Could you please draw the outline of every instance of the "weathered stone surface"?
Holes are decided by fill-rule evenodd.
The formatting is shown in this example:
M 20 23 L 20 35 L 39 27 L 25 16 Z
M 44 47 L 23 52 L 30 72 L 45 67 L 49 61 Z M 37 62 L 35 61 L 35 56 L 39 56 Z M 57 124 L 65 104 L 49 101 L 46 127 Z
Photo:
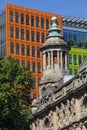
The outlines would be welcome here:
M 58 45 L 54 48 L 53 46 L 50 46 L 50 43 L 53 44 L 50 40 L 50 39 L 46 39 L 49 41 L 47 46 L 43 45 L 45 46 L 42 47 L 45 55 L 46 53 L 49 58 L 48 61 L 51 63 L 46 64 L 46 57 L 44 54 L 43 59 L 45 62 L 42 64 L 44 65 L 43 69 L 43 77 L 40 84 L 39 89 L 40 87 L 39 94 L 40 92 L 40 97 L 38 101 L 37 103 L 36 101 L 36 106 L 37 106 L 31 117 L 30 119 L 31 121 L 31 126 L 30 124 L 31 130 L 87 130 L 87 60 L 85 60 L 83 64 L 80 67 L 80 71 L 78 75 L 77 76 L 70 79 L 65 82 L 64 81 L 64 75 L 68 73 L 64 73 L 67 72 L 67 62 L 63 62 L 65 63 L 64 65 L 62 60 L 64 55 L 64 60 L 66 59 L 67 61 L 67 57 L 65 55 L 68 49 L 65 49 L 63 44 L 61 43 L 60 44 L 60 49 Z M 57 41 L 58 39 L 58 42 L 55 42 L 54 46 L 56 45 L 56 43 L 62 42 L 60 35 L 58 35 L 58 32 L 57 32 L 58 38 L 52 38 L 52 41 Z M 59 64 L 58 63 L 54 63 L 53 60 L 54 54 L 56 54 Z M 49 35 L 50 38 L 54 33 Z M 55 52 L 55 48 L 57 49 L 56 53 L 53 52 Z M 34 107 L 35 107 L 35 102 L 33 103 Z M 58 30 L 60 29 L 56 30 L 56 31 L 60 31 Z M 52 29 L 53 30 L 54 26 Z

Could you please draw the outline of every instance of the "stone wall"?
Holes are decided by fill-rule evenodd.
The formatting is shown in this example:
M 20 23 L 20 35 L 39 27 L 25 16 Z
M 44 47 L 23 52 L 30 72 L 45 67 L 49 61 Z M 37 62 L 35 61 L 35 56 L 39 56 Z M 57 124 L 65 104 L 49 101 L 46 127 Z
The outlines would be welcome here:
M 37 111 L 32 115 L 31 120 L 31 130 L 87 130 L 87 69 L 86 67 L 82 69 L 78 76 L 71 79 L 64 84 L 59 85 L 61 86 L 57 86 L 57 84 L 53 83 L 54 84 L 49 83 L 49 88 L 46 83 L 45 85 L 44 83 L 44 88 L 46 88 L 47 89 L 45 93 L 42 97 L 38 103 Z M 51 85 L 55 85 L 54 86 L 55 89 L 50 92 L 48 91 Z

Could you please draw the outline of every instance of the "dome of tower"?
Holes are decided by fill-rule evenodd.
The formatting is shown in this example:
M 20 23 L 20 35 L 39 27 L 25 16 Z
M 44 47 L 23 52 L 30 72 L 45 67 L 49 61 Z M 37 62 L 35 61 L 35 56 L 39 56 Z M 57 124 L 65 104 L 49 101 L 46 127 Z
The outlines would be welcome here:
M 66 74 L 68 73 L 67 68 L 67 59 L 68 59 L 67 55 L 68 51 L 70 48 L 67 43 L 63 40 L 63 36 L 61 35 L 61 31 L 59 27 L 58 28 L 57 19 L 54 15 L 54 18 L 53 16 L 51 20 L 52 22 L 51 28 L 48 31 L 49 34 L 48 35 L 46 41 L 40 48 L 42 52 L 43 58 L 43 77 L 41 81 L 41 83 L 56 82 L 60 79 Z
M 52 20 L 57 20 L 57 19 L 54 15 L 51 20 L 54 21 Z
M 47 47 L 50 46 L 48 47 L 53 46 L 64 46 L 70 48 L 67 44 L 63 39 L 63 36 L 61 34 L 61 30 L 58 26 L 58 24 L 57 19 L 54 15 L 51 19 L 52 24 L 50 29 L 48 30 L 48 34 L 46 42 L 42 45 L 41 49 L 45 48 L 43 47 Z

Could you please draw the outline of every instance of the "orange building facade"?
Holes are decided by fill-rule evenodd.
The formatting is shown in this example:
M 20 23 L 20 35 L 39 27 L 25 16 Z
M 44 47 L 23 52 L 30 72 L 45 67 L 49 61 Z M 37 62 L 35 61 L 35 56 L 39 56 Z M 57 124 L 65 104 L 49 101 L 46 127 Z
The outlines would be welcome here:
M 24 65 L 28 68 L 27 69 L 32 72 L 34 81 L 34 85 L 35 89 L 32 91 L 31 96 L 34 98 L 38 98 L 38 89 L 39 91 L 38 85 L 42 76 L 42 54 L 40 51 L 40 47 L 45 41 L 47 35 L 47 31 L 49 28 L 51 24 L 51 20 L 52 16 L 56 16 L 58 20 L 59 29 L 60 27 L 62 30 L 62 17 L 59 15 L 49 13 L 35 10 L 28 8 L 26 8 L 10 4 L 7 4 L 6 6 L 4 18 L 5 18 L 5 37 L 4 48 L 3 50 L 3 46 L 1 46 L 2 50 L 0 50 L 0 51 L 4 52 L 4 56 L 12 56 L 18 59 L 18 63 L 21 65 L 25 64 Z M 2 42 L 3 44 L 3 41 Z

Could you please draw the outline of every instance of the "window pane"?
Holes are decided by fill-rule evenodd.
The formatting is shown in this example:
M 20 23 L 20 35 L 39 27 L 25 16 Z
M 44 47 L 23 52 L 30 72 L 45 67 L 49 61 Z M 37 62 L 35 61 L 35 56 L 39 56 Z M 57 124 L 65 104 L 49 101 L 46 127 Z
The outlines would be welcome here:
M 40 33 L 38 31 L 36 34 L 36 41 L 39 42 L 40 42 Z
M 72 32 L 68 31 L 68 40 L 72 39 Z
M 49 19 L 46 19 L 46 29 L 50 28 L 49 27 Z
M 69 54 L 69 64 L 72 64 L 72 54 Z
M 13 38 L 14 36 L 14 28 L 12 27 L 10 27 L 10 37 Z
M 35 62 L 32 62 L 32 71 L 34 74 L 36 70 L 35 66 Z
M 27 61 L 27 68 L 30 72 L 30 61 Z
M 16 54 L 19 54 L 19 43 L 16 43 Z
M 36 78 L 33 78 L 33 81 L 34 85 L 33 83 L 35 89 L 36 87 Z
M 82 62 L 82 57 L 83 56 L 79 55 L 79 66 Z
M 30 36 L 29 31 L 30 30 L 26 30 L 26 40 L 30 41 L 29 40 Z
M 33 43 L 35 39 L 34 32 L 35 31 L 32 31 L 32 39 Z
M 77 62 L 77 57 L 78 56 L 74 55 L 74 63 L 76 66 Z
M 42 43 L 44 43 L 44 38 L 45 40 L 44 36 L 44 33 L 42 33 Z
M 30 56 L 30 47 L 31 46 L 27 45 L 27 50 L 26 48 L 27 52 L 27 56 Z
M 16 38 L 19 38 L 19 28 L 16 28 Z
M 41 27 L 44 28 L 44 18 L 41 18 Z
M 24 29 L 21 29 L 21 39 L 24 40 Z
M 40 64 L 39 62 L 37 66 L 38 66 L 38 73 L 42 72 L 41 71 Z
M 10 53 L 13 54 L 14 52 L 14 43 L 12 41 L 10 44 Z
M 13 11 L 10 11 L 10 22 L 13 22 L 14 18 L 13 13 Z
M 37 57 L 40 58 L 40 49 L 41 48 L 37 47 Z
M 39 27 L 39 17 L 36 17 L 36 27 Z
M 76 45 L 77 39 L 77 37 L 76 32 L 73 32 L 73 35 L 74 45 Z
M 23 43 L 22 46 L 21 51 L 22 55 L 25 55 L 25 48 Z
M 38 86 L 40 84 L 41 78 L 38 78 Z
M 16 12 L 16 20 L 15 20 L 17 24 L 19 21 L 19 14 L 20 13 Z
M 63 30 L 64 41 L 68 42 L 66 41 L 68 41 L 67 35 L 67 31 Z
M 25 62 L 26 61 L 22 60 L 22 65 L 25 66 Z
M 72 75 L 72 69 L 69 69 L 69 75 Z
M 29 25 L 29 16 L 30 15 L 26 14 L 26 25 Z
M 24 24 L 24 15 L 25 14 L 21 13 L 21 24 Z
M 31 26 L 34 26 L 34 16 L 31 16 Z
M 74 74 L 76 77 L 77 73 L 77 69 L 74 69 Z
M 32 46 L 32 57 L 35 57 L 35 48 L 36 47 Z

